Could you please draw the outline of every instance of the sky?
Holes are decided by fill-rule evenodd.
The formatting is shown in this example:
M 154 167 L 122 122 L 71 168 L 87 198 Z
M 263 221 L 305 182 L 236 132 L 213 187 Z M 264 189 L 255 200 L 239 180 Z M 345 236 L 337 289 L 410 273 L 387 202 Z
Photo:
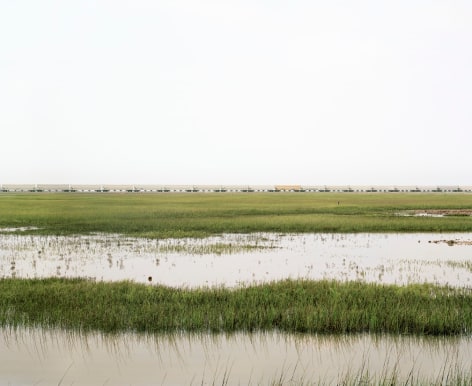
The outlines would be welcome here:
M 77 184 L 192 184 L 411 185 L 472 185 L 472 1 L 402 0 L 397 1 L 305 0 L 114 0 L 102 1 L 0 0 L 0 183 Z

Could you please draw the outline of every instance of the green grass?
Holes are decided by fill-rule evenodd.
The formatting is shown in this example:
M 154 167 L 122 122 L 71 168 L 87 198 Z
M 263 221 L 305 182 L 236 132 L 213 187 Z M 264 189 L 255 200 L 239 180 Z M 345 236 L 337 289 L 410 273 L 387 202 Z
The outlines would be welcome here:
M 205 332 L 224 332 L 274 330 L 303 333 L 340 334 L 365 332 L 377 333 L 436 335 L 448 335 L 469 334 L 472 330 L 472 295 L 469 291 L 429 285 L 411 285 L 403 287 L 351 282 L 343 283 L 332 281 L 285 281 L 236 289 L 218 288 L 179 289 L 126 282 L 113 283 L 95 282 L 79 279 L 1 279 L 0 284 L 0 325 L 56 327 L 83 330 L 97 330 L 107 332 L 131 331 L 150 332 L 200 331 Z
M 0 228 L 32 226 L 42 228 L 28 233 L 47 234 L 78 234 L 94 232 L 120 233 L 137 236 L 157 238 L 174 237 L 199 237 L 222 233 L 275 232 L 467 232 L 472 231 L 472 216 L 449 216 L 442 218 L 396 216 L 398 212 L 417 209 L 472 209 L 472 194 L 408 193 L 343 193 L 280 193 L 168 194 L 0 194 Z

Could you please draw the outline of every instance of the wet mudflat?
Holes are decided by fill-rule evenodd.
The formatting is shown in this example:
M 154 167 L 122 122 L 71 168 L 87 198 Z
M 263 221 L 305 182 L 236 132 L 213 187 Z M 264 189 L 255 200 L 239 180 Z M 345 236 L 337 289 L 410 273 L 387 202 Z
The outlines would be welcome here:
M 362 376 L 373 384 L 389 379 L 408 380 L 414 384 L 416 380 L 435 382 L 442 381 L 455 374 L 471 374 L 472 364 L 472 341 L 470 337 L 438 338 L 399 337 L 367 335 L 332 336 L 290 335 L 276 332 L 226 335 L 192 334 L 142 335 L 130 333 L 110 336 L 97 333 L 87 334 L 44 329 L 13 329 L 3 328 L 0 335 L 0 383 L 18 385 L 48 385 L 52 384 L 75 385 L 155 385 L 226 384 L 230 385 L 247 384 L 338 384 L 344 381 L 357 382 Z
M 283 235 L 268 233 L 254 234 L 230 234 L 199 239 L 176 239 L 154 240 L 102 234 L 87 236 L 38 236 L 11 234 L 0 234 L 0 277 L 32 278 L 53 277 L 86 277 L 96 280 L 113 281 L 128 280 L 179 287 L 196 287 L 222 285 L 230 287 L 246 284 L 259 283 L 290 278 L 318 279 L 353 280 L 393 284 L 429 283 L 459 287 L 470 286 L 472 281 L 472 233 L 448 234 L 415 233 L 411 234 L 323 234 Z

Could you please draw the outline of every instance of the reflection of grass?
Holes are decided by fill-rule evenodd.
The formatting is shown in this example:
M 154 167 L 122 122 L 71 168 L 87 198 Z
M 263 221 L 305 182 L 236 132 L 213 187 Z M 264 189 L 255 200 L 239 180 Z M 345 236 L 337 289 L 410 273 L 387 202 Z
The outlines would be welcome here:
M 405 232 L 472 231 L 472 217 L 449 217 L 441 218 L 396 216 L 399 211 L 423 209 L 472 209 L 472 194 L 454 194 L 384 193 L 378 194 L 306 193 L 280 194 L 274 193 L 242 194 L 169 194 L 156 194 L 0 194 L 0 227 L 36 226 L 43 229 L 26 231 L 30 233 L 62 234 L 98 232 L 119 233 L 150 237 L 168 237 L 203 236 L 222 233 L 280 232 Z
M 395 337 L 383 335 L 329 335 L 317 336 L 304 334 L 258 333 L 217 334 L 195 333 L 136 334 L 132 333 L 109 334 L 78 332 L 74 330 L 21 328 L 0 328 L 0 340 L 6 347 L 18 349 L 34 361 L 37 348 L 41 347 L 41 353 L 69 353 L 68 357 L 76 357 L 75 352 L 88 364 L 101 364 L 104 374 L 122 364 L 123 357 L 127 359 L 126 369 L 116 376 L 126 378 L 133 367 L 134 358 L 141 357 L 143 346 L 147 348 L 148 359 L 157 361 L 155 367 L 142 371 L 140 379 L 142 384 L 147 374 L 150 380 L 160 379 L 163 371 L 166 371 L 161 384 L 242 385 L 375 385 L 470 385 L 472 373 L 467 354 L 458 347 L 470 347 L 470 338 L 440 337 Z M 68 369 L 56 366 L 57 378 Z M 81 380 L 65 376 L 68 385 Z M 22 370 L 22 375 L 28 374 L 28 366 Z M 192 366 L 187 366 L 187 358 L 191 358 Z M 108 355 L 102 357 L 101 353 L 106 350 Z M 116 378 L 107 383 L 113 384 L 117 382 Z M 267 368 L 267 361 L 271 361 L 271 367 Z M 218 361 L 209 359 L 216 356 Z M 74 364 L 80 366 L 80 360 Z M 186 371 L 180 371 L 184 365 Z
M 131 330 L 136 331 L 238 331 L 277 330 L 293 332 L 322 333 L 353 333 L 357 332 L 446 335 L 469 333 L 472 328 L 472 294 L 464 290 L 428 285 L 411 285 L 404 287 L 369 284 L 354 282 L 343 283 L 328 281 L 287 281 L 235 289 L 216 288 L 198 289 L 174 289 L 161 286 L 148 286 L 128 282 L 114 283 L 97 283 L 85 280 L 49 279 L 42 280 L 4 279 L 0 281 L 0 324 L 8 324 L 52 326 L 109 331 Z

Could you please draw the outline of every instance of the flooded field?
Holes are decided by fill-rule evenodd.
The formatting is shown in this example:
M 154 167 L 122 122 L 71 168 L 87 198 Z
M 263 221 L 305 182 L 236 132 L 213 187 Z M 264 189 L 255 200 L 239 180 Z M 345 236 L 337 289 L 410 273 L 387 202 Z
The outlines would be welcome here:
M 34 278 L 47 277 L 86 277 L 101 281 L 128 280 L 179 287 L 192 287 L 222 285 L 233 286 L 291 278 L 353 280 L 393 284 L 430 283 L 460 287 L 469 287 L 472 283 L 472 233 L 461 234 L 317 234 L 283 235 L 270 233 L 248 234 L 231 234 L 199 239 L 177 239 L 155 240 L 100 234 L 85 236 L 39 236 L 15 234 L 0 234 L 0 277 Z
M 455 374 L 471 374 L 472 364 L 472 340 L 468 338 L 426 338 L 361 335 L 349 336 L 322 336 L 288 335 L 275 332 L 265 333 L 222 335 L 193 334 L 161 335 L 149 335 L 128 334 L 114 335 L 70 333 L 59 330 L 24 329 L 2 329 L 0 336 L 0 384 L 27 385 L 49 385 L 53 384 L 74 385 L 131 385 L 272 384 L 336 384 L 345 380 L 354 381 L 363 375 L 373 382 L 386 379 L 408 380 L 414 384 L 415 380 L 443 381 Z
M 435 338 L 366 334 L 329 336 L 288 334 L 275 331 L 270 332 L 225 334 L 136 334 L 131 332 L 111 335 L 42 328 L 5 327 L 0 330 L 0 384 L 25 385 L 105 385 L 276 384 L 361 384 L 362 378 L 372 384 L 391 379 L 400 382 L 446 384 L 450 376 L 472 378 L 472 338 L 468 335 Z M 199 239 L 177 239 L 155 240 L 103 234 L 84 236 L 41 236 L 23 235 L 14 230 L 0 235 L 0 278 L 85 277 L 100 281 L 131 280 L 137 282 L 178 287 L 224 286 L 231 287 L 291 278 L 351 280 L 392 284 L 431 283 L 470 289 L 472 281 L 472 233 L 450 234 L 293 234 L 285 235 L 270 233 L 246 234 L 229 234 Z

